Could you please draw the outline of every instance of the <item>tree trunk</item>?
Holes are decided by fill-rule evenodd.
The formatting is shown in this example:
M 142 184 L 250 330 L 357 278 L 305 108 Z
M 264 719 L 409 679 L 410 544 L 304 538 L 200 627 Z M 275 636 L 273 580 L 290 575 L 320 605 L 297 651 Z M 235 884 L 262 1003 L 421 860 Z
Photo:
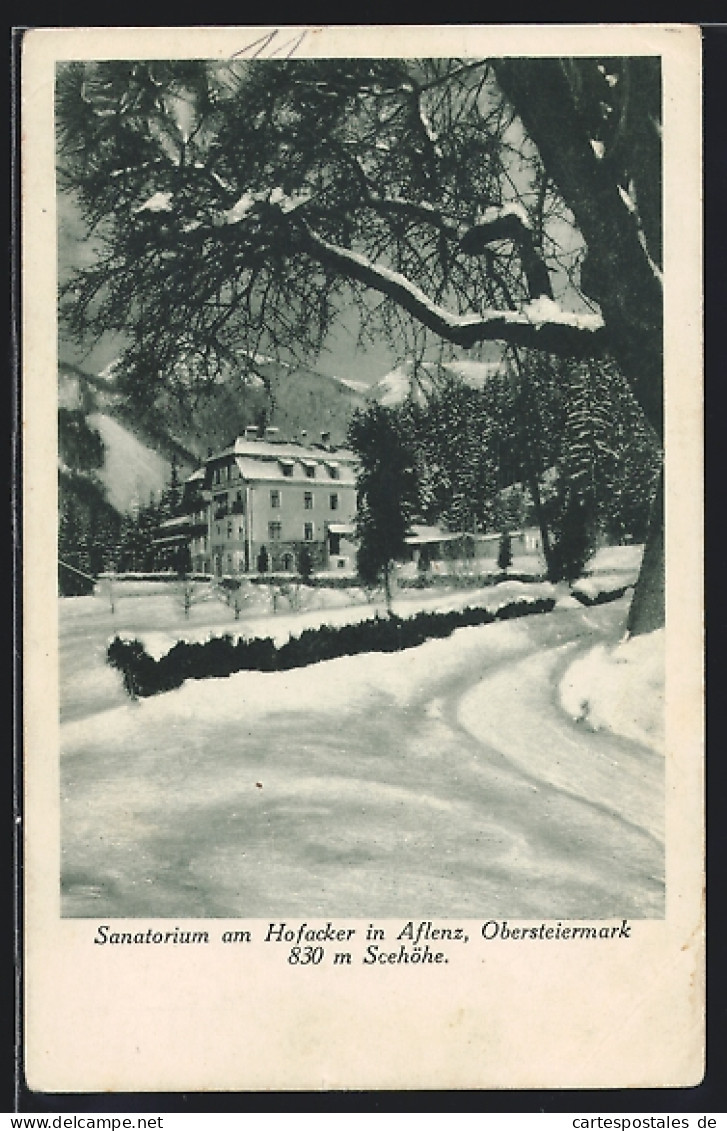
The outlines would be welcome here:
M 633 636 L 654 631 L 665 625 L 665 562 L 663 476 L 662 471 L 656 496 L 653 503 L 650 524 L 641 568 L 630 607 L 627 623 L 627 632 Z
M 391 582 L 391 562 L 387 561 L 384 567 L 384 588 L 386 607 L 388 615 L 393 617 Z
M 539 470 L 543 469 L 536 438 L 537 428 L 531 428 L 534 414 L 531 410 L 535 402 L 533 393 L 524 376 L 518 351 L 514 349 L 513 354 L 518 375 L 517 396 L 520 419 L 521 439 L 526 475 L 541 536 L 542 549 L 546 564 L 547 579 L 551 581 L 557 581 L 555 565 L 549 531 L 541 498 L 539 482 Z
M 540 531 L 543 555 L 545 561 L 548 580 L 553 581 L 557 580 L 549 529 L 546 521 L 537 477 L 529 457 L 526 461 L 526 471 L 528 483 L 532 498 L 537 523 Z
M 503 59 L 492 63 L 500 86 L 509 98 L 538 149 L 545 168 L 559 188 L 587 244 L 588 252 L 580 277 L 585 291 L 600 304 L 612 351 L 660 442 L 663 436 L 663 364 L 662 291 L 659 270 L 661 247 L 661 151 L 652 128 L 648 146 L 642 136 L 628 138 L 640 210 L 646 229 L 639 229 L 606 165 L 595 157 L 571 86 L 560 60 Z M 628 618 L 627 630 L 634 635 L 655 630 L 665 624 L 663 491 L 661 483 L 654 504 L 642 565 Z M 632 60 L 631 78 L 642 101 L 647 89 L 655 99 L 654 60 Z M 649 236 L 649 255 L 642 242 Z M 659 116 L 655 106 L 654 123 Z

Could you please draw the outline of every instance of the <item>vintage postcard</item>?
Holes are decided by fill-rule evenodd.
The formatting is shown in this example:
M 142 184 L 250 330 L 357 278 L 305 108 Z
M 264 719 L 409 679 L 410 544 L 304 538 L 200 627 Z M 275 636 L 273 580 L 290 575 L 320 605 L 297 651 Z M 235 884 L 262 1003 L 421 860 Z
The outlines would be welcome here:
M 22 398 L 24 613 L 24 1068 L 29 1088 L 43 1092 L 693 1087 L 704 1072 L 702 437 L 700 29 L 689 25 L 476 26 L 54 28 L 27 31 L 22 50 Z

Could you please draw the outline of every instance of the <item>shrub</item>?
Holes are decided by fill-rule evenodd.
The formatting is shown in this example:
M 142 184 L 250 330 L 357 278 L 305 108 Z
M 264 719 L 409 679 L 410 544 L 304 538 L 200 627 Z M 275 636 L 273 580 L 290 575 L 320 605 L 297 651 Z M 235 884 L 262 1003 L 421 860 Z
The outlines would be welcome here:
M 313 571 L 313 560 L 309 549 L 305 545 L 301 547 L 298 557 L 298 573 L 305 582 L 309 579 Z
M 547 612 L 552 610 L 556 601 L 552 598 L 539 598 L 534 600 L 519 600 L 503 606 L 498 610 L 496 615 L 498 620 L 505 620 L 542 612 Z
M 579 602 L 588 607 L 602 604 L 617 600 L 624 595 L 631 586 L 629 585 L 620 586 L 613 589 L 601 590 L 595 593 L 591 594 L 579 588 L 577 584 L 572 587 L 571 593 Z
M 270 638 L 239 639 L 235 642 L 228 634 L 202 643 L 179 642 L 157 661 L 147 654 L 139 640 L 123 641 L 117 637 L 110 644 L 107 653 L 108 663 L 122 671 L 126 690 L 132 698 L 148 696 L 180 686 L 188 678 L 222 677 L 241 670 L 282 671 L 306 666 L 326 660 L 368 652 L 395 652 L 417 646 L 430 639 L 442 639 L 451 635 L 457 628 L 490 624 L 495 621 L 549 611 L 555 606 L 552 597 L 532 600 L 522 599 L 503 606 L 495 614 L 486 609 L 469 607 L 444 613 L 422 612 L 406 619 L 395 616 L 386 616 L 339 627 L 323 625 L 316 629 L 307 629 L 278 648 Z
M 498 553 L 498 568 L 504 573 L 512 563 L 512 540 L 509 532 L 503 532 L 500 537 Z

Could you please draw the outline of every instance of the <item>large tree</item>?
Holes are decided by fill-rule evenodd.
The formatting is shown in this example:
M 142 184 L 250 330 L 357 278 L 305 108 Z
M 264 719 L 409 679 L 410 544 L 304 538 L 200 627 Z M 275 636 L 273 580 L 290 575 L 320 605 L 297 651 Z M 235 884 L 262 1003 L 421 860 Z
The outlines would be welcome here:
M 254 366 L 258 352 L 318 349 L 337 316 L 358 304 L 364 330 L 423 347 L 433 338 L 458 351 L 491 340 L 572 359 L 614 357 L 657 436 L 662 431 L 662 356 L 660 77 L 658 58 L 588 59 L 289 60 L 285 61 L 69 64 L 60 70 L 58 87 L 59 165 L 62 186 L 73 193 L 97 242 L 98 254 L 69 284 L 64 309 L 71 333 L 122 331 L 129 341 L 119 370 L 128 393 L 147 403 L 163 385 L 181 394 L 218 378 L 230 364 Z M 663 550 L 660 494 L 630 620 L 632 632 L 663 624 Z

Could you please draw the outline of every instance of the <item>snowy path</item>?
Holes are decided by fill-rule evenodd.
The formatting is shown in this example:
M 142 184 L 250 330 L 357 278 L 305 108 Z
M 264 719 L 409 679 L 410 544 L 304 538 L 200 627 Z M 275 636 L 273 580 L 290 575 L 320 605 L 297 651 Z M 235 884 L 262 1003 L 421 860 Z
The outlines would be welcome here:
M 573 646 L 617 638 L 626 604 L 619 602 L 595 610 L 565 609 L 521 621 L 470 629 L 399 655 L 350 657 L 285 674 L 242 673 L 224 680 L 190 682 L 178 691 L 67 723 L 63 726 L 62 793 L 64 914 L 76 916 L 240 917 L 297 916 L 580 918 L 657 917 L 663 914 L 663 849 L 660 838 L 663 760 L 634 743 L 582 730 L 555 707 L 554 674 Z

